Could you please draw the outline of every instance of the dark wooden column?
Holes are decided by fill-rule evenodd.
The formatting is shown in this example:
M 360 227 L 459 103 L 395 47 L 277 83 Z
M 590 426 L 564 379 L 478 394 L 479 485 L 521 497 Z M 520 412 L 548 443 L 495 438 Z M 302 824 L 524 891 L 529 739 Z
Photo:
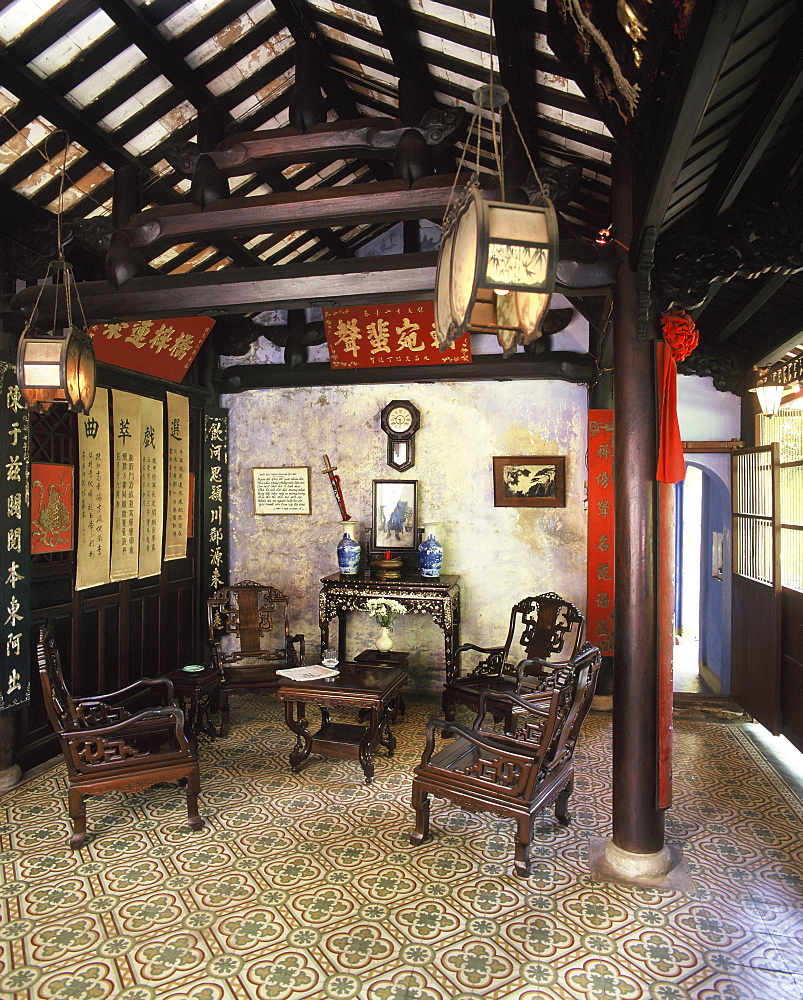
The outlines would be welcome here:
M 657 805 L 657 681 L 658 667 L 657 616 L 656 397 L 652 340 L 638 340 L 636 273 L 631 270 L 623 248 L 614 302 L 614 355 L 616 534 L 615 587 L 616 625 L 613 709 L 613 840 L 606 850 L 606 860 L 616 868 L 631 875 L 661 875 L 668 870 L 668 853 L 664 847 L 664 817 Z M 632 233 L 633 179 L 629 160 L 619 151 L 615 152 L 611 206 L 616 240 L 629 247 Z

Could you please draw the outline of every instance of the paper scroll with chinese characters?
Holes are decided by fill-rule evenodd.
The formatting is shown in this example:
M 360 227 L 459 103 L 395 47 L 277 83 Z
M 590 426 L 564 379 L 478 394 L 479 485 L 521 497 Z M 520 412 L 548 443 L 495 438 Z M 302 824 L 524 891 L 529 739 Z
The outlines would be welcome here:
M 0 600 L 2 635 L 0 640 L 0 711 L 4 712 L 22 707 L 30 701 L 30 662 L 29 639 L 31 631 L 29 592 L 30 570 L 29 542 L 31 490 L 29 464 L 29 413 L 23 401 L 17 384 L 15 368 L 0 361 L 0 466 L 2 470 L 0 481 Z
M 588 412 L 588 523 L 587 602 L 586 630 L 588 640 L 599 648 L 603 655 L 612 655 L 614 638 L 614 492 L 613 471 L 614 439 L 613 435 L 614 419 L 613 410 L 593 409 Z
M 467 333 L 459 338 L 444 353 L 439 350 L 439 339 L 435 331 L 433 302 L 429 301 L 323 309 L 324 322 L 332 368 L 357 368 L 464 363 L 471 363 L 470 339 Z
M 161 569 L 161 557 L 163 537 L 163 510 L 164 496 L 163 475 L 164 469 L 163 456 L 164 436 L 163 406 L 162 401 L 148 397 L 140 397 L 140 482 L 141 494 L 138 577 L 142 578 L 159 574 Z
M 78 542 L 76 576 L 76 589 L 80 590 L 110 582 L 111 520 L 111 479 L 108 404 L 108 390 L 99 388 L 89 415 L 78 414 L 79 462 Z
M 113 389 L 112 398 L 113 486 L 111 565 L 111 580 L 117 581 L 135 578 L 138 573 L 138 563 L 140 512 L 140 443 L 141 439 L 140 396 Z
M 167 393 L 167 425 L 166 429 L 167 451 L 167 492 L 164 559 L 168 561 L 186 557 L 189 493 L 189 403 L 187 398 L 173 393 Z

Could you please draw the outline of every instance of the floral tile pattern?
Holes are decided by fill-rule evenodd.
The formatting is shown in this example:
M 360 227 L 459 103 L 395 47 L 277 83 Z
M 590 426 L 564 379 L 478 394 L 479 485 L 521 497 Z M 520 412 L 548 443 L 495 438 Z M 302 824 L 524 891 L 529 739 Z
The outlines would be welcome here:
M 591 714 L 579 749 L 571 826 L 563 829 L 545 814 L 536 826 L 531 877 L 523 881 L 512 876 L 513 822 L 485 815 L 466 813 L 443 801 L 432 803 L 432 840 L 411 848 L 410 772 L 420 758 L 425 722 L 438 710 L 432 701 L 408 699 L 407 716 L 396 724 L 397 752 L 391 759 L 379 752 L 373 786 L 365 786 L 357 763 L 314 757 L 301 773 L 293 775 L 286 760 L 294 741 L 270 695 L 233 696 L 230 737 L 201 745 L 203 832 L 186 828 L 184 796 L 172 786 L 88 799 L 89 837 L 80 852 L 70 851 L 63 766 L 34 777 L 0 798 L 0 997 L 15 1000 L 644 1000 L 803 1000 L 803 806 L 735 725 L 676 720 L 675 801 L 667 816 L 667 840 L 681 848 L 694 885 L 690 891 L 602 883 L 589 874 L 589 839 L 610 835 L 610 716 Z

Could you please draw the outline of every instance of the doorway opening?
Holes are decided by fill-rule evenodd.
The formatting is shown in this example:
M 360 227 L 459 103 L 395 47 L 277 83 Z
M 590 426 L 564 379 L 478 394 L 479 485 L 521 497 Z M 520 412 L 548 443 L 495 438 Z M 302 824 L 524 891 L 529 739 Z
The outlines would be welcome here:
M 709 695 L 728 695 L 730 687 L 730 492 L 718 470 L 706 465 L 716 466 L 729 456 L 710 455 L 687 464 L 685 481 L 676 485 L 675 638 L 673 661 L 673 691 Z M 725 464 L 721 471 L 727 473 L 729 468 Z

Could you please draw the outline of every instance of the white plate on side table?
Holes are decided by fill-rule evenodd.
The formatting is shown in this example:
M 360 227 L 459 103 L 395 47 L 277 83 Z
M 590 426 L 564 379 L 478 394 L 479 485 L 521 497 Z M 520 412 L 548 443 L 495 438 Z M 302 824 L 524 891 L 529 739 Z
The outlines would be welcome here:
M 193 673 L 203 672 L 205 668 L 203 665 L 197 664 L 185 665 L 187 666 L 182 667 L 182 672 Z

